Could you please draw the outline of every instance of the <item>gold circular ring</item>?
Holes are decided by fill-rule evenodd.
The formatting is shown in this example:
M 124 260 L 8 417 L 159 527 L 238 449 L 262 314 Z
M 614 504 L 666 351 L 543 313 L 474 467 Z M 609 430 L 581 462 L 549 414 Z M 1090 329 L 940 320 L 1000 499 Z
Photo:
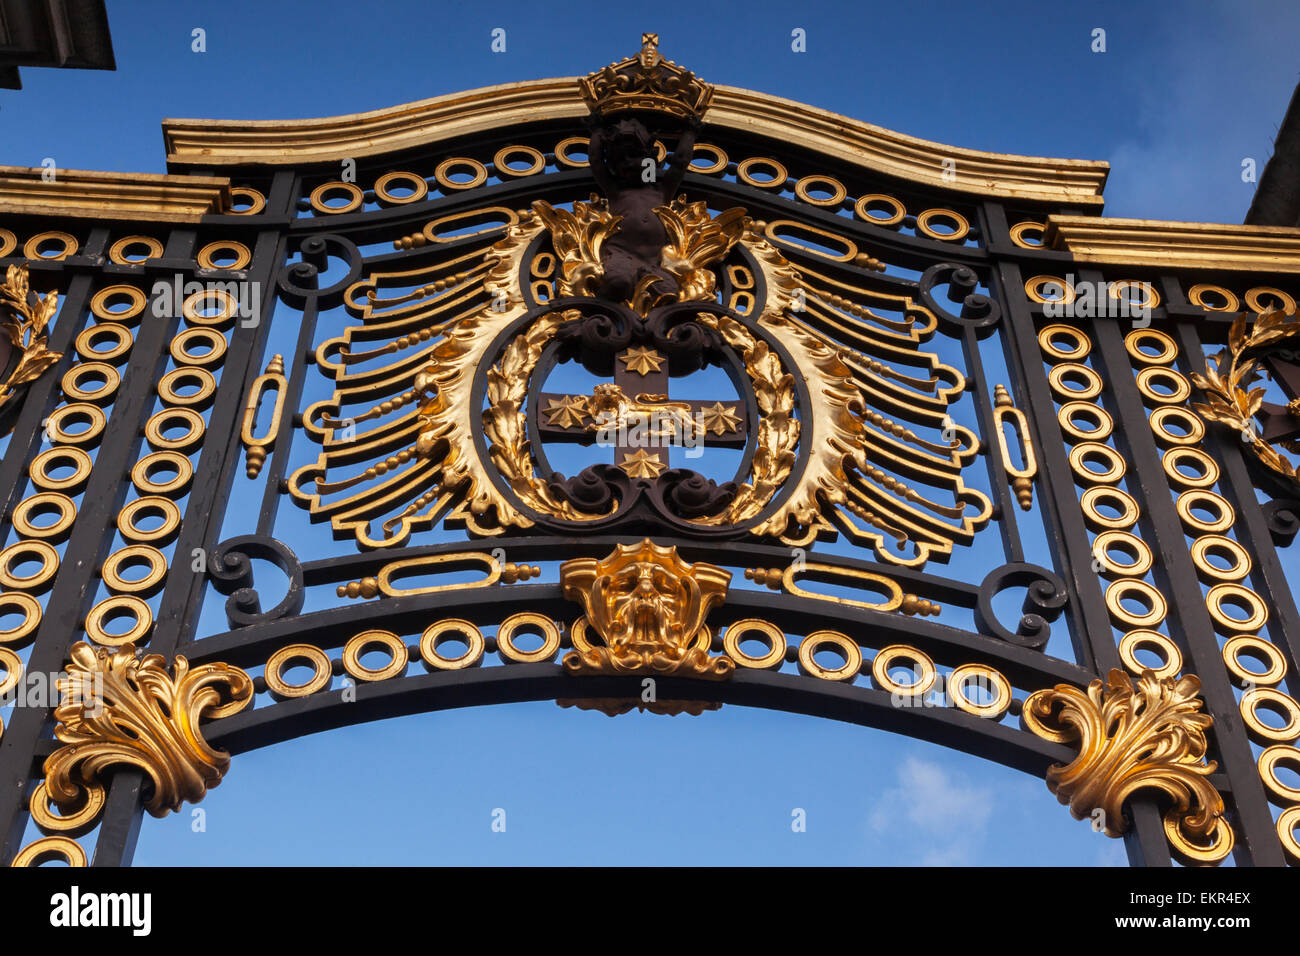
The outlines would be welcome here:
M 437 165 L 434 175 L 437 181 L 444 189 L 463 190 L 475 188 L 486 182 L 488 175 L 486 167 L 476 160 L 465 157 L 453 157 L 444 160 Z M 465 182 L 456 182 L 450 178 L 451 173 L 457 171 L 457 167 L 468 167 L 472 172 L 471 180 Z
M 159 380 L 157 392 L 161 399 L 170 405 L 192 407 L 204 409 L 210 406 L 218 385 L 212 373 L 202 367 L 186 366 L 170 371 Z M 179 389 L 190 384 L 196 384 L 196 390 L 188 394 L 182 394 Z
M 924 211 L 916 217 L 916 228 L 928 237 L 944 241 L 959 241 L 965 239 L 971 230 L 968 220 L 956 211 L 944 208 L 932 208 Z M 953 232 L 945 234 L 934 229 L 931 223 L 932 219 L 941 221 L 946 219 L 952 222 Z
M 1214 831 L 1208 843 L 1202 844 L 1192 842 L 1183 832 L 1177 811 L 1172 810 L 1163 816 L 1163 828 L 1173 856 L 1183 863 L 1189 865 L 1208 865 L 1222 860 L 1230 854 L 1235 842 L 1235 838 L 1231 825 L 1221 817 L 1214 820 Z
M 561 638 L 560 631 L 553 621 L 543 615 L 533 612 L 520 612 L 507 618 L 499 625 L 496 637 L 498 651 L 503 659 L 519 663 L 534 663 L 552 660 L 560 648 Z M 522 628 L 532 628 L 542 631 L 543 644 L 536 650 L 527 652 L 519 649 L 515 643 L 515 633 Z
M 1113 419 L 1102 407 L 1091 402 L 1073 401 L 1062 405 L 1058 411 L 1058 422 L 1062 430 L 1071 438 L 1078 441 L 1102 441 L 1113 433 Z M 1087 431 L 1079 425 L 1079 419 L 1091 422 L 1095 427 Z
M 755 618 L 749 618 L 732 622 L 727 628 L 723 637 L 724 652 L 741 666 L 757 669 L 778 669 L 783 661 L 787 646 L 786 638 L 782 630 L 769 622 Z M 762 655 L 755 657 L 742 650 L 741 645 L 744 639 L 756 639 L 765 642 L 769 650 Z
M 43 490 L 67 492 L 74 495 L 83 490 L 91 472 L 92 461 L 85 451 L 74 447 L 59 447 L 47 450 L 34 458 L 29 465 L 29 475 L 33 483 Z M 50 474 L 56 466 L 72 464 L 73 474 L 63 478 L 55 478 Z
M 17 239 L 14 233 L 8 229 L 0 228 L 0 257 L 8 256 L 17 244 Z
M 61 381 L 61 387 L 67 397 L 77 402 L 107 403 L 111 400 L 120 384 L 120 376 L 117 370 L 106 362 L 93 362 L 77 363 L 66 372 Z M 82 383 L 90 379 L 99 379 L 98 384 L 93 389 Z
M 428 184 L 426 180 L 415 173 L 403 171 L 391 171 L 380 176 L 374 185 L 374 193 L 384 203 L 392 205 L 401 205 L 416 202 L 425 198 L 428 193 Z M 399 196 L 392 193 L 391 188 L 395 185 L 408 187 L 411 191 L 409 195 Z
M 1216 629 L 1222 633 L 1257 631 L 1268 621 L 1268 610 L 1262 599 L 1251 589 L 1238 583 L 1221 583 L 1210 588 L 1206 595 L 1205 601 Z M 1230 603 L 1243 608 L 1249 613 L 1246 618 L 1235 618 L 1226 613 L 1223 606 Z
M 1127 473 L 1127 462 L 1121 454 L 1109 446 L 1094 442 L 1082 442 L 1073 447 L 1069 455 L 1069 463 L 1079 479 L 1102 484 L 1112 484 L 1119 481 Z M 1088 462 L 1103 460 L 1106 466 L 1105 471 L 1097 472 L 1086 467 Z
M 1236 541 L 1218 534 L 1209 534 L 1197 538 L 1191 545 L 1191 555 L 1198 570 L 1207 578 L 1220 581 L 1238 581 L 1245 577 L 1252 569 L 1252 560 L 1244 548 Z M 1213 564 L 1210 559 L 1213 554 L 1225 555 L 1232 561 L 1228 568 L 1221 568 Z
M 556 160 L 561 164 L 573 168 L 584 168 L 589 166 L 589 160 L 577 160 L 569 157 L 569 150 L 575 146 L 581 146 L 585 152 L 589 147 L 589 137 L 576 136 L 564 139 L 557 143 L 554 149 Z
M 368 630 L 354 636 L 348 640 L 343 649 L 342 658 L 345 671 L 356 679 L 366 681 L 380 681 L 397 677 L 403 674 L 408 662 L 408 652 L 406 646 L 396 634 L 383 630 Z M 360 659 L 365 649 L 381 644 L 390 653 L 390 660 L 384 666 L 377 668 L 367 668 L 361 664 Z
M 1153 565 L 1153 551 L 1142 539 L 1126 531 L 1120 530 L 1108 530 L 1098 535 L 1093 544 L 1094 558 L 1111 574 L 1143 577 Z M 1133 558 L 1132 563 L 1124 564 L 1114 559 L 1111 554 L 1112 549 Z
M 1221 286 L 1210 284 L 1198 284 L 1191 287 L 1187 293 L 1189 301 L 1194 305 L 1210 311 L 1236 312 L 1239 308 L 1239 301 L 1236 295 L 1228 289 Z M 1221 300 L 1220 304 L 1216 305 L 1206 301 L 1206 295 L 1218 296 Z
M 1127 303 L 1132 308 L 1142 310 L 1153 309 L 1159 306 L 1161 301 L 1159 294 L 1152 284 L 1136 280 L 1121 280 L 1107 284 L 1108 297 Z M 1135 289 L 1141 296 L 1141 300 L 1135 301 L 1129 295 Z
M 151 546 L 136 544 L 123 547 L 112 553 L 105 561 L 101 569 L 101 577 L 112 592 L 138 594 L 148 597 L 158 592 L 162 587 L 168 571 L 167 560 L 161 551 Z M 148 568 L 147 573 L 139 578 L 127 579 L 122 572 L 128 567 L 137 567 L 142 564 Z
M 49 261 L 60 261 L 76 253 L 79 247 L 78 240 L 73 236 L 65 232 L 57 231 L 46 231 L 31 237 L 23 246 L 23 256 L 28 259 L 37 259 Z M 60 244 L 60 248 L 57 253 L 48 255 L 42 254 L 39 249 L 48 242 L 56 242 Z
M 1088 524 L 1095 530 L 1122 530 L 1131 528 L 1140 516 L 1140 510 L 1133 498 L 1120 488 L 1101 486 L 1087 489 L 1080 498 L 1081 506 Z M 1103 513 L 1101 509 L 1107 503 L 1119 512 L 1118 516 L 1112 517 Z
M 204 246 L 197 255 L 197 263 L 201 268 L 231 271 L 242 269 L 252 261 L 252 253 L 246 245 L 233 241 L 217 241 Z M 216 261 L 218 257 L 233 253 L 234 261 L 227 265 L 221 265 Z
M 1083 330 L 1064 324 L 1056 323 L 1044 327 L 1039 331 L 1037 339 L 1042 351 L 1052 359 L 1072 361 L 1082 359 L 1090 353 L 1093 343 Z M 1058 343 L 1060 339 L 1066 339 L 1069 347 L 1064 347 Z
M 1259 688 L 1245 692 L 1241 698 L 1240 707 L 1247 733 L 1255 743 L 1266 746 L 1272 743 L 1290 743 L 1300 736 L 1300 706 L 1288 695 L 1274 688 Z M 1257 712 L 1261 706 L 1283 716 L 1287 722 L 1281 727 L 1274 727 L 1264 722 Z
M 1277 310 L 1288 313 L 1296 312 L 1296 300 L 1288 294 L 1276 288 L 1264 286 L 1252 288 L 1245 293 L 1245 300 L 1248 310 L 1257 313 L 1264 313 Z M 1270 296 L 1277 300 L 1279 304 L 1275 308 L 1264 304 L 1262 300 L 1266 296 Z
M 251 187 L 231 187 L 230 192 L 230 203 L 226 213 L 234 215 L 254 215 L 262 212 L 266 205 L 265 196 L 259 191 Z M 234 209 L 235 202 L 240 199 L 248 200 L 249 206 L 245 209 Z
M 1229 638 L 1222 647 L 1222 656 L 1233 684 L 1238 687 L 1275 685 L 1285 677 L 1287 670 L 1286 659 L 1278 648 L 1260 637 L 1242 634 Z M 1242 659 L 1246 655 L 1257 657 L 1265 663 L 1265 671 L 1255 671 L 1246 666 Z
M 1030 249 L 1043 249 L 1043 236 L 1045 229 L 1045 223 L 1032 221 L 1022 221 L 1011 227 L 1009 234 L 1012 243 L 1018 247 Z M 1032 233 L 1037 232 L 1037 242 L 1031 242 L 1026 237 L 1026 233 Z
M 918 649 L 905 645 L 891 645 L 880 650 L 875 656 L 871 665 L 872 683 L 879 690 L 907 697 L 922 697 L 932 689 L 937 679 L 937 671 L 930 657 Z M 913 666 L 914 673 L 919 669 L 919 675 L 915 681 L 907 684 L 896 681 L 889 673 L 892 666 L 900 660 L 910 662 Z
M 238 311 L 238 303 L 234 296 L 223 289 L 211 288 L 197 291 L 189 295 L 182 304 L 182 315 L 187 322 L 200 326 L 224 327 L 234 319 Z M 202 310 L 216 307 L 216 312 L 212 315 L 205 315 Z
M 5 647 L 0 647 L 0 670 L 3 670 L 3 676 L 0 680 L 0 698 L 4 697 L 20 683 L 24 672 L 23 663 L 14 651 Z
M 116 523 L 118 530 L 126 540 L 138 543 L 151 543 L 164 546 L 174 540 L 180 528 L 181 516 L 179 507 L 170 499 L 160 496 L 147 496 L 138 498 L 124 506 L 119 512 Z M 159 527 L 146 530 L 140 526 L 140 519 L 151 516 L 163 519 Z
M 841 633 L 829 630 L 820 630 L 807 635 L 799 645 L 797 653 L 799 668 L 805 675 L 833 681 L 852 681 L 856 676 L 862 667 L 862 653 L 857 643 Z M 845 659 L 844 664 L 837 668 L 826 668 L 815 661 L 815 654 L 827 646 L 834 647 Z
M 1178 354 L 1178 347 L 1172 338 L 1164 332 L 1149 328 L 1132 330 L 1125 337 L 1125 348 L 1135 361 L 1151 365 L 1166 365 L 1174 361 Z M 1159 350 L 1153 355 L 1143 351 L 1143 346 L 1154 346 Z
M 955 668 L 948 677 L 947 685 L 954 707 L 978 717 L 997 720 L 1005 714 L 1012 702 L 1012 689 L 1008 680 L 998 671 L 988 666 L 976 664 L 966 664 Z M 966 686 L 973 682 L 977 683 L 993 694 L 993 700 L 986 704 L 978 704 L 967 695 Z
M 1180 404 L 1191 396 L 1191 386 L 1185 377 L 1175 370 L 1166 367 L 1154 366 L 1140 370 L 1136 378 L 1138 389 L 1149 404 Z M 1157 390 L 1162 384 L 1169 390 L 1163 393 Z
M 187 488 L 193 477 L 193 466 L 186 456 L 170 451 L 158 451 L 150 454 L 139 460 L 133 468 L 131 474 L 132 482 L 142 495 L 179 496 Z M 156 471 L 168 468 L 176 472 L 173 477 L 164 481 L 157 481 L 152 476 Z
M 164 246 L 160 241 L 152 237 L 140 235 L 133 235 L 119 239 L 113 243 L 109 250 L 109 258 L 111 262 L 121 265 L 136 265 L 141 264 L 149 259 L 163 256 Z M 146 251 L 139 253 L 132 253 L 132 247 L 143 246 Z
M 73 813 L 56 815 L 51 808 L 48 796 L 46 781 L 42 780 L 32 791 L 29 801 L 29 809 L 32 819 L 43 833 L 70 833 L 74 835 L 83 835 L 93 827 L 106 801 L 107 792 L 103 786 L 97 785 L 82 786 L 85 797 L 83 805 Z
M 46 541 L 38 540 L 19 540 L 0 551 L 0 586 L 9 589 L 38 593 L 47 590 L 59 568 L 60 558 L 55 548 Z M 14 573 L 13 568 L 22 561 L 37 560 L 41 566 L 35 572 L 21 576 Z
M 1265 748 L 1258 761 L 1259 772 L 1267 790 L 1270 801 L 1278 805 L 1285 806 L 1300 802 L 1300 788 L 1292 787 L 1283 782 L 1276 772 L 1279 764 L 1288 764 L 1294 772 L 1300 773 L 1300 749 L 1282 743 Z
M 545 157 L 538 149 L 524 145 L 515 145 L 502 148 L 494 154 L 493 165 L 497 173 L 515 177 L 524 177 L 534 175 L 542 171 L 545 167 Z M 512 154 L 522 154 L 528 158 L 528 165 L 522 169 L 513 168 L 509 164 Z
M 91 299 L 90 310 L 98 318 L 113 322 L 124 322 L 137 317 L 143 312 L 147 303 L 147 297 L 142 290 L 131 285 L 117 284 L 100 289 Z M 113 310 L 112 306 L 120 303 L 125 298 L 125 308 Z
M 332 677 L 331 661 L 324 651 L 312 644 L 298 643 L 281 648 L 271 655 L 264 669 L 265 682 L 273 697 L 281 699 L 290 699 L 308 696 L 328 686 Z M 305 662 L 313 668 L 313 675 L 301 684 L 290 684 L 281 676 L 289 662 Z
M 1235 520 L 1235 512 L 1231 505 L 1223 498 L 1214 492 L 1197 489 L 1182 492 L 1176 500 L 1176 510 L 1185 525 L 1195 533 L 1216 533 L 1224 531 L 1231 527 Z M 1197 508 L 1213 510 L 1216 516 L 1212 519 L 1202 519 L 1194 513 Z
M 15 857 L 11 867 L 35 867 L 56 858 L 63 859 L 71 868 L 85 868 L 87 864 L 87 857 L 83 848 L 72 838 L 61 836 L 49 836 L 34 841 L 22 849 Z
M 788 178 L 788 171 L 784 165 L 773 159 L 762 157 L 752 157 L 739 162 L 737 169 L 737 175 L 744 183 L 758 188 L 779 189 L 784 186 Z M 752 171 L 755 167 L 764 168 L 772 173 L 772 178 L 768 180 L 760 180 L 755 178 Z
M 1103 383 L 1099 374 L 1089 367 L 1078 363 L 1068 362 L 1056 365 L 1048 375 L 1049 383 L 1058 394 L 1069 400 L 1085 400 L 1097 397 L 1103 391 Z M 1067 388 L 1067 382 L 1080 380 L 1086 383 L 1082 388 Z
M 1198 444 L 1205 435 L 1205 427 L 1200 418 L 1183 408 L 1175 406 L 1164 406 L 1153 411 L 1149 417 L 1150 426 L 1160 444 L 1168 446 Z M 1181 425 L 1184 430 L 1181 435 L 1172 429 L 1170 425 Z
M 1076 297 L 1076 289 L 1063 278 L 1049 275 L 1039 275 L 1026 280 L 1024 287 L 1026 295 L 1031 301 L 1041 304 L 1054 303 L 1062 305 L 1072 303 Z M 1057 297 L 1049 299 L 1043 294 L 1043 290 L 1051 286 L 1061 291 Z
M 84 627 L 88 638 L 104 646 L 116 647 L 131 644 L 137 645 L 145 641 L 153 623 L 151 607 L 142 599 L 133 595 L 117 595 L 105 599 L 96 604 L 87 615 Z M 109 633 L 105 628 L 106 623 L 129 615 L 135 620 L 127 632 L 116 634 Z
M 1276 828 L 1278 836 L 1286 854 L 1293 865 L 1300 866 L 1300 839 L 1297 839 L 1296 832 L 1300 827 L 1300 806 L 1285 809 L 1277 820 Z
M 906 208 L 902 203 L 893 197 L 885 194 L 869 194 L 861 197 L 855 202 L 854 210 L 859 219 L 871 224 L 881 226 L 892 226 L 900 223 L 906 218 Z M 880 218 L 869 214 L 871 209 L 880 206 L 890 207 L 891 212 L 889 218 Z
M 714 174 L 724 171 L 730 162 L 727 153 L 713 144 L 697 143 L 694 148 L 694 157 L 688 168 L 689 172 L 704 175 Z M 695 161 L 701 158 L 701 151 L 712 156 L 712 161 L 704 166 L 695 166 Z
M 169 350 L 172 357 L 179 365 L 206 367 L 217 367 L 223 362 L 228 346 L 225 337 L 219 332 L 213 329 L 204 327 L 191 327 L 180 332 L 172 339 Z M 206 351 L 191 350 L 190 347 L 194 342 L 206 346 Z
M 1162 457 L 1162 466 L 1168 478 L 1176 484 L 1190 488 L 1207 488 L 1215 484 L 1219 477 L 1219 468 L 1216 462 L 1200 449 L 1184 446 L 1179 446 L 1167 450 Z M 1189 476 L 1180 469 L 1193 462 L 1199 469 L 1199 475 Z
M 1167 637 L 1159 632 L 1147 629 L 1138 629 L 1125 634 L 1118 646 L 1118 652 L 1122 662 L 1132 673 L 1140 675 L 1146 670 L 1152 670 L 1157 678 L 1175 677 L 1182 668 L 1183 660 L 1179 648 Z M 1145 664 L 1137 658 L 1137 652 L 1142 649 L 1153 650 L 1160 654 L 1162 662 L 1158 669 Z
M 480 665 L 485 649 L 485 640 L 480 630 L 470 622 L 462 619 L 444 619 L 431 625 L 424 631 L 420 640 L 420 654 L 426 665 L 441 670 L 455 670 Z M 460 641 L 466 645 L 466 651 L 454 659 L 439 654 L 440 645 L 450 641 Z
M 1135 579 L 1121 579 L 1111 583 L 1107 588 L 1105 594 L 1105 602 L 1113 620 L 1123 628 L 1142 629 L 1150 628 L 1162 621 L 1167 614 L 1167 604 L 1163 596 L 1156 588 L 1144 581 Z M 1123 606 L 1123 601 L 1127 598 L 1132 598 L 1146 605 L 1147 609 L 1144 613 L 1133 613 Z
M 51 442 L 56 444 L 92 447 L 97 445 L 107 423 L 107 416 L 99 406 L 86 402 L 78 402 L 58 407 L 45 419 L 45 430 Z M 83 423 L 87 426 L 80 432 L 69 432 L 67 425 Z
M 811 175 L 799 179 L 795 185 L 795 193 L 798 198 L 812 205 L 826 207 L 837 206 L 847 197 L 847 190 L 840 181 L 832 177 L 821 175 Z M 811 195 L 812 190 L 819 187 L 826 189 L 832 194 L 828 197 L 819 199 Z
M 184 408 L 170 408 L 159 411 L 148 420 L 145 427 L 145 436 L 148 443 L 153 450 L 174 451 L 188 454 L 200 445 L 204 437 L 206 425 L 200 414 L 192 409 Z M 177 424 L 184 425 L 187 430 L 183 435 L 173 438 L 166 437 L 165 431 Z
M 361 208 L 364 198 L 364 193 L 356 184 L 339 181 L 331 181 L 323 184 L 315 188 L 311 193 L 309 199 L 310 204 L 315 211 L 324 214 L 339 214 L 351 212 Z M 328 205 L 325 201 L 331 195 L 345 194 L 348 198 L 347 202 L 339 206 Z
M 23 500 L 15 507 L 11 520 L 16 532 L 25 537 L 60 542 L 67 539 L 77 515 L 77 507 L 70 497 L 54 492 L 40 492 Z M 56 514 L 56 519 L 48 524 L 38 525 L 32 521 L 34 516 Z
M 17 645 L 25 646 L 28 637 L 32 635 L 40 624 L 43 614 L 40 603 L 30 595 L 19 592 L 0 593 L 0 614 L 18 612 L 24 616 L 22 622 L 11 628 L 0 630 L 0 644 Z
M 106 323 L 89 327 L 78 334 L 74 347 L 80 356 L 89 361 L 114 362 L 119 365 L 133 346 L 133 336 L 129 329 L 117 323 Z M 111 340 L 111 347 L 101 349 L 94 347 Z

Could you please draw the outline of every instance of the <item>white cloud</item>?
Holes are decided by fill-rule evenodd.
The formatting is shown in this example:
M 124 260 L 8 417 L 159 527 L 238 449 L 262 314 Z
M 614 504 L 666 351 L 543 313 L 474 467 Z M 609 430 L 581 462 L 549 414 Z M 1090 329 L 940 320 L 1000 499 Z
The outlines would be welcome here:
M 984 841 L 994 808 L 995 795 L 992 788 L 973 785 L 962 775 L 950 772 L 939 765 L 910 756 L 898 767 L 898 785 L 886 791 L 869 816 L 869 826 L 876 834 L 897 833 L 900 818 L 911 824 L 911 834 L 915 839 L 916 864 L 929 866 L 972 864 Z

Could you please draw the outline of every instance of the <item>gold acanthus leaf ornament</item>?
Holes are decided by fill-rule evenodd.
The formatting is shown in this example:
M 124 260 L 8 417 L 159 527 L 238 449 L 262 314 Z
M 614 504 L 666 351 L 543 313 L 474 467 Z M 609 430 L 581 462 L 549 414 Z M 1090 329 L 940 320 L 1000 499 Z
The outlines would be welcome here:
M 1105 834 L 1117 838 L 1128 828 L 1121 809 L 1125 801 L 1140 790 L 1155 789 L 1173 801 L 1164 818 L 1165 833 L 1175 853 L 1186 862 L 1215 863 L 1227 857 L 1234 844 L 1233 830 L 1224 817 L 1224 801 L 1209 779 L 1217 764 L 1204 760 L 1208 747 L 1205 733 L 1214 719 L 1201 711 L 1200 680 L 1193 675 L 1159 678 L 1148 668 L 1135 682 L 1127 673 L 1113 668 L 1106 682 L 1094 679 L 1085 691 L 1065 684 L 1031 694 L 1025 701 L 1021 718 L 1024 727 L 1039 737 L 1058 743 L 1079 742 L 1079 756 L 1068 765 L 1053 765 L 1046 773 L 1047 786 L 1077 819 L 1094 818 L 1099 809 Z
M 1277 449 L 1258 434 L 1253 417 L 1261 410 L 1267 390 L 1264 386 L 1250 388 L 1260 377 L 1259 358 L 1261 350 L 1280 345 L 1291 338 L 1300 343 L 1300 315 L 1275 311 L 1258 316 L 1248 333 L 1246 315 L 1237 316 L 1230 328 L 1227 348 L 1208 360 L 1204 374 L 1192 373 L 1192 382 L 1208 397 L 1205 403 L 1192 403 L 1192 408 L 1205 419 L 1239 431 L 1247 444 L 1263 465 L 1300 486 L 1300 468 L 1290 463 Z M 1298 408 L 1293 401 L 1290 410 Z
M 20 359 L 11 374 L 0 385 L 0 408 L 10 399 L 17 388 L 34 380 L 60 359 L 62 354 L 48 349 L 47 328 L 58 308 L 58 296 L 55 291 L 42 296 L 33 296 L 30 289 L 28 265 L 24 264 L 8 266 L 4 283 L 0 285 L 0 333 L 12 348 L 20 352 Z
M 200 721 L 218 719 L 240 711 L 253 700 L 253 681 L 245 671 L 220 662 L 191 668 L 184 656 L 175 657 L 170 676 L 162 655 L 138 657 L 132 644 L 100 649 L 80 641 L 71 647 L 67 676 L 58 682 L 62 703 L 55 709 L 56 737 L 63 745 L 46 759 L 44 790 L 50 801 L 63 808 L 83 805 L 106 788 L 105 774 L 122 765 L 136 766 L 153 781 L 144 805 L 156 818 L 180 809 L 184 801 L 197 802 L 222 779 L 230 764 L 230 755 L 207 745 L 200 728 Z
M 647 538 L 635 545 L 619 545 L 603 559 L 583 558 L 566 561 L 559 570 L 564 597 L 582 604 L 586 614 L 573 634 L 574 649 L 563 659 L 563 667 L 569 674 L 647 674 L 717 680 L 729 679 L 736 664 L 728 657 L 709 657 L 711 634 L 704 621 L 711 609 L 724 601 L 731 576 L 726 570 L 706 563 L 689 564 L 680 558 L 675 547 L 660 547 Z M 598 634 L 605 646 L 594 646 L 584 638 L 588 626 Z

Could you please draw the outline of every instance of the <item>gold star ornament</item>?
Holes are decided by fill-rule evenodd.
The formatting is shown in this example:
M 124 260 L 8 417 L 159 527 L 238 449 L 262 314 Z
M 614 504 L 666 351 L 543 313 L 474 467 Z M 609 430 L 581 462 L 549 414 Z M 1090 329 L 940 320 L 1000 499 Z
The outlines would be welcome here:
M 589 416 L 587 400 L 584 396 L 570 396 L 566 395 L 561 400 L 551 399 L 544 412 L 550 425 L 560 427 L 581 427 L 584 419 Z
M 721 403 L 715 402 L 714 406 L 702 408 L 699 413 L 701 424 L 705 431 L 710 431 L 718 435 L 722 435 L 736 430 L 740 423 L 740 419 L 736 414 L 736 406 L 724 407 Z
M 639 450 L 633 454 L 625 455 L 619 467 L 631 477 L 638 478 L 655 478 L 668 467 L 656 456 L 649 455 L 643 450 Z
M 659 372 L 666 358 L 653 349 L 642 347 L 630 348 L 630 349 L 618 357 L 629 371 L 643 376 L 651 372 Z

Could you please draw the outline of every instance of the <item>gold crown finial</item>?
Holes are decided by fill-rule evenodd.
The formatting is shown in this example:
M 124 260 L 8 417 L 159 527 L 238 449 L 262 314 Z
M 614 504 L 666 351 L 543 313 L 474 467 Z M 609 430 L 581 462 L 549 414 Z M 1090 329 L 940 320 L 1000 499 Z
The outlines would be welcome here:
M 658 48 L 659 37 L 657 33 L 643 33 L 641 49 L 636 56 L 627 58 L 593 73 L 580 81 L 582 95 L 591 112 L 606 115 L 625 112 L 647 112 L 664 114 L 683 121 L 699 120 L 707 109 L 713 93 L 712 86 L 699 80 L 689 71 L 662 57 Z

